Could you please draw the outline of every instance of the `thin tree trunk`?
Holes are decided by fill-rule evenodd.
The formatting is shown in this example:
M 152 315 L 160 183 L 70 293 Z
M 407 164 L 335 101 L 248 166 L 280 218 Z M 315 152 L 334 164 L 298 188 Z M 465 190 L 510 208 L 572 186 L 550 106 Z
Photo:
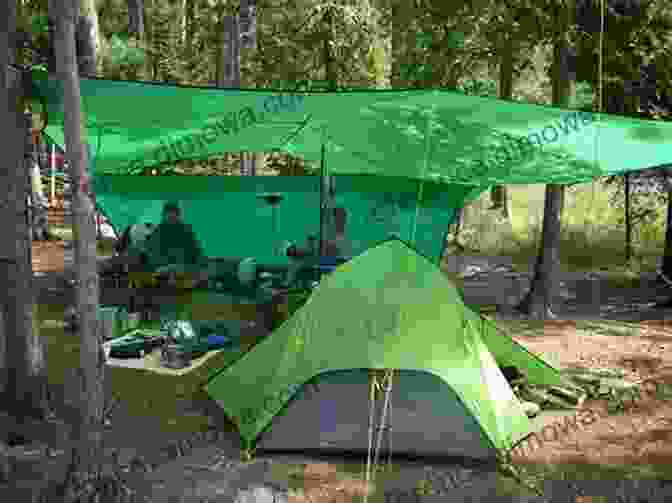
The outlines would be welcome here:
M 409 28 L 409 24 L 418 14 L 416 6 L 414 2 L 397 1 L 392 3 L 391 7 L 392 39 L 392 61 L 391 84 L 393 88 L 408 88 L 410 81 L 407 74 L 406 67 L 413 59 L 412 54 L 412 50 L 415 46 L 416 35 L 415 31 Z
M 626 264 L 629 265 L 631 261 L 632 249 L 632 231 L 631 218 L 630 189 L 630 174 L 626 173 L 624 176 L 625 182 L 624 186 L 625 196 L 625 210 L 626 244 L 626 248 L 625 252 L 626 256 Z
M 323 50 L 323 60 L 325 68 L 325 80 L 327 81 L 330 90 L 336 90 L 338 87 L 338 80 L 337 61 L 332 46 L 334 42 L 334 18 L 331 8 L 327 8 L 323 18 L 324 27 Z
M 257 49 L 257 9 L 256 0 L 240 0 L 240 23 L 241 45 L 242 48 L 251 49 Z
M 35 321 L 35 307 L 33 291 L 30 228 L 27 200 L 30 185 L 28 163 L 32 147 L 32 137 L 30 133 L 30 119 L 24 115 L 20 77 L 16 71 L 7 66 L 16 61 L 13 38 L 17 21 L 17 2 L 6 2 L 0 15 L 2 26 L 0 33 L 0 73 L 2 81 L 3 101 L 0 122 L 3 126 L 5 154 L 0 173 L 0 184 L 3 188 L 0 203 L 0 224 L 6 233 L 0 244 L 0 284 L 2 288 L 2 312 L 0 317 L 4 323 L 4 355 L 7 366 L 5 376 L 5 395 L 0 401 L 1 407 L 6 409 L 20 420 L 30 417 L 44 418 L 48 411 L 46 396 L 46 362 L 43 349 Z
M 79 317 L 80 355 L 80 367 L 77 371 L 80 388 L 80 418 L 73 427 L 75 448 L 61 496 L 66 501 L 75 501 L 77 493 L 87 481 L 94 481 L 101 470 L 103 396 L 102 381 L 103 369 L 105 364 L 97 324 L 97 310 L 99 290 L 96 262 L 96 229 L 94 215 L 94 205 L 89 195 L 88 153 L 82 119 L 81 100 L 75 42 L 75 28 L 79 13 L 77 3 L 67 0 L 52 0 L 52 14 L 56 24 L 55 50 L 57 62 L 57 75 L 63 86 L 64 131 L 73 187 L 73 228 L 75 251 L 76 303 Z
M 505 100 L 511 100 L 513 95 L 514 53 L 513 36 L 506 32 L 503 36 L 501 58 L 499 68 L 499 98 Z M 496 210 L 500 210 L 503 218 L 509 221 L 510 217 L 507 189 L 505 185 L 497 185 L 491 189 L 491 197 L 492 205 L 491 209 Z
M 128 0 L 127 5 L 128 5 L 129 23 L 129 33 L 139 40 L 144 40 L 145 36 L 144 9 L 144 0 Z
M 626 265 L 630 265 L 632 257 L 632 232 L 631 209 L 631 178 L 629 173 L 625 173 L 624 178 L 625 206 L 626 247 L 625 253 L 626 255 Z M 626 114 L 632 117 L 636 117 L 637 115 L 639 105 L 638 101 L 638 97 L 632 96 L 625 96 L 624 103 Z
M 241 0 L 238 20 L 239 50 L 243 48 L 252 49 L 256 49 L 257 45 L 257 39 L 256 0 Z M 263 153 L 249 152 L 246 159 L 244 155 L 241 159 L 241 170 L 247 174 L 253 176 L 262 171 L 265 163 L 265 156 Z
M 95 0 L 79 0 L 80 6 L 80 15 L 77 22 L 76 29 L 76 46 L 77 62 L 80 75 L 87 77 L 95 77 L 97 72 L 98 60 L 98 55 L 100 48 L 100 36 L 98 19 Z M 96 238 L 102 238 L 99 226 L 96 226 Z M 95 196 L 92 192 L 92 199 L 95 207 Z M 81 122 L 85 123 L 84 118 Z M 91 192 L 93 187 L 90 187 Z
M 665 245 L 662 266 L 662 272 L 668 281 L 672 281 L 672 188 L 668 187 L 667 194 L 667 217 L 666 222 Z M 670 302 L 672 305 L 672 298 Z
M 662 173 L 663 177 L 663 185 L 667 194 L 667 213 L 664 250 L 663 254 L 661 268 L 661 272 L 665 277 L 664 282 L 672 280 L 672 168 L 665 168 Z M 672 299 L 670 299 L 670 303 L 672 304 Z
M 96 76 L 98 59 L 98 54 L 100 50 L 101 39 L 95 0 L 79 0 L 80 4 L 80 15 L 77 21 L 76 35 L 77 43 L 76 50 L 78 66 L 80 74 L 91 77 Z
M 559 251 L 561 234 L 561 213 L 563 205 L 564 185 L 548 184 L 546 188 L 544 212 L 541 241 L 531 287 L 527 295 L 519 305 L 518 309 L 533 318 L 538 319 L 555 318 L 553 311 L 553 297 L 557 290 L 557 277 L 560 261 Z M 553 104 L 557 106 L 567 106 L 573 89 L 573 80 L 569 70 L 569 48 L 563 37 L 571 25 L 571 15 L 573 7 L 558 7 L 556 40 L 554 44 L 553 61 Z

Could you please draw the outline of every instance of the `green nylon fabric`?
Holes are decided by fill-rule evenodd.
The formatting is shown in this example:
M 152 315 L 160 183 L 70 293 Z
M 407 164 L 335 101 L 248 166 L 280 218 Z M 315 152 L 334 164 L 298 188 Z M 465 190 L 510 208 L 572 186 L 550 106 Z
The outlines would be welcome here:
M 319 92 L 296 94 L 254 90 L 230 90 L 185 87 L 98 79 L 81 79 L 81 93 L 89 140 L 95 152 L 95 172 L 116 174 L 134 172 L 143 166 L 154 166 L 181 158 L 201 158 L 232 151 L 286 151 L 302 157 L 318 166 L 323 143 L 326 148 L 330 174 L 363 174 L 415 178 L 484 187 L 498 184 L 567 183 L 587 181 L 592 178 L 665 165 L 672 162 L 672 124 L 505 101 L 440 90 L 382 90 Z M 50 136 L 63 146 L 63 115 L 60 83 L 36 74 L 35 85 L 48 104 Z
M 95 178 L 97 205 L 113 224 L 117 232 L 122 232 L 128 225 L 151 222 L 156 224 L 160 222 L 162 206 L 167 201 L 179 200 L 185 222 L 191 225 L 206 255 L 210 257 L 255 257 L 260 263 L 285 264 L 289 260 L 279 253 L 282 242 L 289 241 L 305 246 L 308 234 L 320 235 L 320 185 L 318 176 L 227 177 L 177 176 L 130 176 L 104 175 Z M 419 200 L 420 181 L 406 178 L 367 176 L 338 176 L 336 182 L 336 204 L 347 209 L 347 235 L 353 246 L 353 253 L 358 254 L 387 239 L 393 234 L 406 241 L 414 241 L 416 249 L 435 262 L 440 260 L 444 235 L 455 214 L 456 201 L 461 202 L 471 189 L 464 186 L 424 182 Z M 260 196 L 268 193 L 278 193 L 284 196 L 274 215 L 272 209 Z
M 337 370 L 358 369 L 396 369 L 428 372 L 440 378 L 454 390 L 497 449 L 508 449 L 530 432 L 531 424 L 495 362 L 516 362 L 533 382 L 558 384 L 562 381 L 559 372 L 528 353 L 510 340 L 506 342 L 489 328 L 485 331 L 482 319 L 463 304 L 455 288 L 435 265 L 398 240 L 392 240 L 371 249 L 340 267 L 320 284 L 309 299 L 295 314 L 244 358 L 224 370 L 210 381 L 205 389 L 235 422 L 246 445 L 251 445 L 302 385 L 317 375 Z M 368 418 L 368 410 L 361 410 L 362 418 Z

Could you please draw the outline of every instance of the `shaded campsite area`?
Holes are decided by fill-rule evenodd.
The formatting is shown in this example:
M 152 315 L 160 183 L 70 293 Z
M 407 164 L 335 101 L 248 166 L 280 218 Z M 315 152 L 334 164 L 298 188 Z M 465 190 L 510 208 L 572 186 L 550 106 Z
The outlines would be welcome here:
M 668 478 L 672 443 L 672 410 L 664 388 L 672 383 L 672 327 L 664 320 L 639 322 L 640 310 L 636 307 L 609 320 L 607 305 L 633 306 L 644 301 L 636 293 L 604 280 L 600 287 L 604 300 L 601 311 L 584 312 L 584 321 L 533 322 L 495 311 L 494 290 L 501 289 L 501 275 L 493 271 L 497 258 L 463 258 L 461 268 L 481 268 L 484 273 L 463 283 L 464 303 L 490 317 L 514 340 L 559 369 L 610 370 L 621 376 L 622 384 L 652 382 L 635 406 L 605 413 L 610 397 L 589 397 L 575 410 L 544 410 L 532 422 L 541 440 L 526 439 L 524 450 L 514 452 L 512 460 L 517 470 L 515 478 L 501 474 L 491 477 L 488 469 L 462 467 L 429 460 L 421 461 L 392 457 L 390 466 L 386 455 L 380 459 L 381 470 L 376 477 L 372 502 L 422 495 L 471 494 L 496 490 L 497 494 L 535 494 L 532 490 L 522 489 L 521 482 L 542 489 L 549 480 L 634 480 Z M 219 407 L 205 395 L 185 397 L 176 408 L 169 394 L 160 398 L 162 383 L 140 382 L 141 378 L 112 380 L 118 388 L 108 390 L 119 402 L 110 415 L 104 438 L 109 465 L 125 465 L 122 477 L 129 487 L 158 501 L 169 501 L 170 495 L 199 495 L 201 502 L 256 485 L 291 491 L 290 501 L 297 503 L 360 501 L 365 489 L 361 459 L 305 454 L 260 454 L 248 462 L 242 461 L 237 429 Z M 48 272 L 41 281 L 53 292 L 47 296 L 52 305 L 42 307 L 42 335 L 48 342 L 49 375 L 59 400 L 73 407 L 76 397 L 64 395 L 78 358 L 78 341 L 63 330 L 62 308 L 52 302 L 67 291 L 63 258 L 69 252 L 63 240 L 34 246 L 34 265 L 37 272 Z M 597 420 L 568 430 L 563 425 L 586 410 L 601 411 Z M 566 283 L 570 299 L 582 287 L 568 276 Z M 298 428 L 309 428 L 311 419 L 294 416 Z M 50 464 L 59 472 L 59 458 L 57 454 Z M 448 261 L 443 268 L 450 275 L 455 266 Z M 594 494 L 608 494 L 599 485 Z M 555 435 L 548 433 L 548 426 L 557 431 Z M 522 296 L 523 290 L 508 293 Z M 657 294 L 646 288 L 650 298 Z M 68 406 L 58 412 L 68 414 Z M 627 483 L 619 489 L 628 492 Z
M 299 2 L 271 7 L 249 0 L 213 6 L 198 2 L 105 5 L 53 0 L 48 7 L 9 3 L 7 36 L 0 41 L 6 96 L 7 166 L 0 178 L 8 189 L 0 214 L 8 237 L 0 257 L 0 276 L 9 285 L 0 310 L 0 501 L 43 503 L 361 503 L 484 501 L 532 503 L 672 500 L 672 159 L 672 101 L 670 87 L 672 9 L 664 2 L 589 2 L 550 1 L 546 6 L 464 2 Z M 129 15 L 128 31 L 118 21 L 122 10 Z

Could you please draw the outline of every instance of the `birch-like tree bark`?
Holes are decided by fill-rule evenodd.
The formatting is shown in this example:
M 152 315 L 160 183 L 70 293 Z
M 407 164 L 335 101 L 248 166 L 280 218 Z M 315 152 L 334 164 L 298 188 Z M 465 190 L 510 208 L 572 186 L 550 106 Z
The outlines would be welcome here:
M 127 2 L 129 18 L 129 33 L 141 41 L 145 38 L 144 8 L 144 0 L 128 0 Z
M 55 23 L 56 74 L 63 87 L 64 117 L 64 129 L 67 155 L 71 171 L 73 187 L 73 228 L 75 255 L 76 305 L 79 318 L 78 326 L 80 341 L 80 367 L 77 372 L 79 381 L 80 415 L 78 422 L 73 426 L 74 450 L 66 481 L 61 496 L 66 501 L 75 501 L 77 493 L 90 480 L 94 479 L 101 471 L 102 446 L 103 396 L 102 379 L 105 362 L 98 328 L 97 313 L 99 290 L 96 260 L 96 230 L 94 205 L 90 195 L 89 161 L 85 130 L 83 126 L 79 76 L 76 49 L 76 30 L 79 14 L 79 2 L 72 0 L 52 0 L 50 11 Z M 90 59 L 81 65 L 85 69 L 95 68 L 95 62 Z

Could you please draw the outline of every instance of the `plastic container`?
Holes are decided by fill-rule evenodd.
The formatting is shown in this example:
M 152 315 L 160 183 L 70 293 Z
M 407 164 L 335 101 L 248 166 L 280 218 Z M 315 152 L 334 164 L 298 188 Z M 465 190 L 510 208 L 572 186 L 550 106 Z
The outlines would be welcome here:
M 239 263 L 238 270 L 238 279 L 243 285 L 248 286 L 252 284 L 256 280 L 257 272 L 257 264 L 255 258 L 246 258 Z

